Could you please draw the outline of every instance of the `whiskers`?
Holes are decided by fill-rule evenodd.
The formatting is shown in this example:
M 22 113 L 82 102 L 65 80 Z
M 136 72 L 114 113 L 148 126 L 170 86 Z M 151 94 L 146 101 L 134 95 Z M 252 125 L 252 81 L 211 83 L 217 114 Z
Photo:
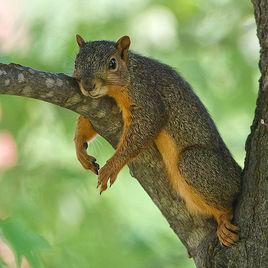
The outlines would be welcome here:
M 94 155 L 95 156 L 99 155 L 101 153 L 103 145 L 102 146 L 102 142 L 100 138 L 98 137 L 97 137 L 90 142 L 88 150 L 90 150 Z

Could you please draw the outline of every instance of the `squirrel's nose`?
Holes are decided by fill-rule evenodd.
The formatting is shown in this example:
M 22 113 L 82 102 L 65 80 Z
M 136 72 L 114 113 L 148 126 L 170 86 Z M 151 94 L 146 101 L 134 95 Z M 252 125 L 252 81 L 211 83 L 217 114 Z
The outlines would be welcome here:
M 81 81 L 82 83 L 83 88 L 87 91 L 91 91 L 96 89 L 96 85 L 95 82 L 92 82 L 88 80 L 83 80 Z

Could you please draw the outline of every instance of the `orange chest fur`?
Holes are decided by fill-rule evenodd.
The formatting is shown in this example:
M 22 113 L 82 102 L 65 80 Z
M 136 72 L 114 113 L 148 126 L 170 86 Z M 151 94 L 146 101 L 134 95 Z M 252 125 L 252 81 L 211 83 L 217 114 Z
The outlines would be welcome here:
M 119 108 L 122 112 L 124 124 L 125 129 L 128 125 L 129 126 L 131 120 L 131 116 L 130 109 L 133 103 L 129 96 L 128 91 L 126 87 L 118 87 L 111 86 L 108 90 L 108 94 L 109 96 L 114 98 Z

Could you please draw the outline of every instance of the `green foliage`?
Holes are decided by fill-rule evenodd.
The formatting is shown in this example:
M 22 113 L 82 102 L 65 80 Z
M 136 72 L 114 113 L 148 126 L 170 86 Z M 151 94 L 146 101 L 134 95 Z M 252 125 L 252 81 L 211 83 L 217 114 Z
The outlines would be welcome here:
M 39 253 L 43 250 L 48 249 L 48 243 L 39 235 L 35 233 L 20 219 L 12 217 L 4 220 L 0 220 L 0 228 L 2 232 L 4 237 L 10 244 L 14 250 L 16 257 L 18 263 L 21 263 L 21 259 L 24 255 L 32 265 L 32 267 L 43 267 L 39 257 Z
M 3 263 L 0 259 L 0 268 L 7 268 L 7 267 L 4 262 Z
M 171 230 L 161 214 L 137 182 L 129 176 L 127 168 L 122 172 L 114 186 L 100 197 L 96 189 L 96 177 L 83 170 L 76 159 L 72 142 L 76 116 L 71 112 L 40 101 L 11 96 L 0 96 L 0 106 L 2 113 L 0 132 L 8 131 L 16 141 L 18 158 L 16 166 L 0 173 L 0 216 L 7 219 L 0 222 L 1 236 L 12 248 L 19 261 L 22 255 L 27 257 L 33 267 L 64 267 L 95 268 L 114 267 L 164 268 L 193 267 L 193 261 L 187 258 L 187 253 Z M 244 145 L 253 115 L 257 86 L 258 71 L 257 66 L 258 48 L 255 36 L 255 26 L 249 1 L 210 0 L 150 1 L 135 0 L 121 1 L 42 1 L 24 0 L 18 21 L 26 28 L 27 42 L 21 49 L 19 40 L 15 40 L 12 50 L 0 52 L 0 62 L 14 62 L 40 69 L 71 74 L 77 46 L 74 37 L 77 32 L 87 39 L 116 39 L 125 34 L 130 34 L 132 41 L 132 49 L 153 57 L 174 67 L 189 81 L 212 115 L 225 141 L 237 160 L 242 166 L 244 155 Z M 112 155 L 113 151 L 110 145 L 100 137 L 88 148 L 96 157 L 101 165 Z M 0 263 L 0 268 L 5 267 L 4 263 Z

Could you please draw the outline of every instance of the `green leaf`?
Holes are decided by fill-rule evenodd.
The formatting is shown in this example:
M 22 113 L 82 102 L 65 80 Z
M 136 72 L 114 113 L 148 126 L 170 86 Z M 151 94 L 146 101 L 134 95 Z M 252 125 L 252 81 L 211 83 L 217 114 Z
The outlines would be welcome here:
M 6 263 L 5 265 L 1 259 L 0 261 L 0 268 L 7 268 Z
M 47 241 L 39 235 L 33 232 L 26 224 L 22 219 L 16 218 L 8 218 L 4 220 L 0 220 L 0 229 L 4 237 L 12 247 L 18 264 L 20 264 L 23 256 L 25 256 L 32 266 L 33 267 L 39 267 L 37 268 L 43 267 L 41 260 L 39 255 L 41 251 L 49 249 L 49 245 Z

